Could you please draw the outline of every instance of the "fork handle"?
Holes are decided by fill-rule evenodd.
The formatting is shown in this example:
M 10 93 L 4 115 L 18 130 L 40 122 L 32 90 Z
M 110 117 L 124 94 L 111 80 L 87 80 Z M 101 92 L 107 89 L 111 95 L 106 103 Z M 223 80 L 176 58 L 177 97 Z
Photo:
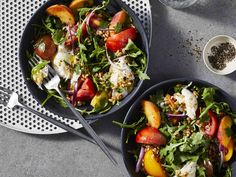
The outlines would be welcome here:
M 55 88 L 56 90 L 64 100 L 70 109 L 74 114 L 76 117 L 76 119 L 80 121 L 80 122 L 88 133 L 94 140 L 101 149 L 111 161 L 114 165 L 115 166 L 117 166 L 118 165 L 115 159 L 111 154 L 109 151 L 109 150 L 100 138 L 92 128 L 86 121 L 84 118 L 74 107 L 67 99 L 64 95 L 60 90 L 59 88 Z
M 73 128 L 70 126 L 63 123 L 58 120 L 54 119 L 39 112 L 21 103 L 18 106 L 27 110 L 35 114 L 36 115 L 37 115 L 47 121 L 63 129 L 80 137 L 94 144 L 96 144 L 96 142 L 91 138 L 78 130 Z

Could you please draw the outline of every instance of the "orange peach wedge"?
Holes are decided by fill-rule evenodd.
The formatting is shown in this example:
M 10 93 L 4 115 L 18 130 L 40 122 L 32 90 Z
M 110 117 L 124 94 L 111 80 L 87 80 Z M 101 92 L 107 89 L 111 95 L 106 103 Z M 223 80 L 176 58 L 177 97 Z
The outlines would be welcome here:
M 75 23 L 75 19 L 73 14 L 71 10 L 67 6 L 63 5 L 55 4 L 57 5 L 53 5 L 47 8 L 47 13 L 50 15 L 58 17 L 61 21 L 63 23 L 70 25 L 74 25 Z
M 127 15 L 126 11 L 122 10 L 118 12 L 113 16 L 113 17 L 110 23 L 109 28 L 111 31 L 110 30 L 110 35 L 116 34 L 115 33 L 115 31 L 112 31 L 117 27 L 115 26 L 119 24 L 122 25 L 126 23 L 124 22 L 126 22 L 128 18 L 128 13 Z
M 153 151 L 151 149 L 147 151 L 144 156 L 144 168 L 145 170 L 148 174 L 149 175 L 156 177 L 166 177 L 165 171 L 164 170 L 160 163 L 158 162 Z
M 228 147 L 228 145 L 231 139 L 231 127 L 233 123 L 231 118 L 230 116 L 226 116 L 224 117 L 223 117 L 220 123 L 219 128 L 217 134 L 217 136 L 219 143 L 225 147 Z
M 151 127 L 159 129 L 158 128 L 160 127 L 161 121 L 161 116 L 159 108 L 155 105 L 157 104 L 152 103 L 151 101 L 143 100 L 141 104 L 145 115 L 146 115 L 148 122 L 148 123 Z
M 70 9 L 75 10 L 80 9 L 78 8 L 88 7 L 92 6 L 94 2 L 93 0 L 73 0 L 70 5 L 69 4 Z
M 226 162 L 230 160 L 233 155 L 234 149 L 234 141 L 232 137 L 228 145 L 227 150 L 227 154 L 224 155 L 224 162 Z

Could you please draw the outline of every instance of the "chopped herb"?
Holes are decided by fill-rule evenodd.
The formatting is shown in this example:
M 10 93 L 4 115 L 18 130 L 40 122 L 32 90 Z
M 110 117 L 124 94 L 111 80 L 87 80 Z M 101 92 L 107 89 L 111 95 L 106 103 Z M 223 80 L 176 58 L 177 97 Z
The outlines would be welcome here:
M 122 128 L 126 128 L 131 129 L 128 134 L 126 140 L 126 142 L 127 144 L 130 137 L 131 136 L 137 133 L 137 131 L 141 130 L 146 124 L 147 122 L 145 117 L 141 117 L 138 121 L 131 124 L 123 124 L 119 122 L 115 121 L 111 121 L 115 124 L 121 127 Z
M 231 137 L 232 135 L 232 129 L 229 127 L 225 129 L 225 132 L 228 137 Z
M 114 28 L 115 33 L 118 33 L 122 31 L 122 27 L 123 27 L 121 23 L 117 23 Z
M 65 32 L 62 27 L 62 24 L 60 20 L 52 16 L 48 16 L 43 22 L 43 24 L 48 31 L 51 35 L 54 42 L 54 43 L 58 45 L 64 42 L 65 40 Z
M 41 60 L 33 69 L 32 67 L 31 74 L 31 78 L 33 78 L 33 75 L 37 74 L 40 70 L 41 70 L 49 63 L 51 63 L 49 61 Z

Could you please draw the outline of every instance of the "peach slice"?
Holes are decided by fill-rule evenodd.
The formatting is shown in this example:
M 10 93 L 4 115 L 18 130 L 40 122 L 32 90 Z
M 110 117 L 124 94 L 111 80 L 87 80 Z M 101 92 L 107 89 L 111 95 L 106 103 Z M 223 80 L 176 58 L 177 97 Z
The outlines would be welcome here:
M 228 145 L 227 150 L 227 154 L 225 154 L 224 158 L 224 162 L 226 162 L 230 160 L 233 155 L 234 149 L 234 141 L 232 137 Z
M 57 51 L 57 47 L 54 43 L 51 37 L 52 36 L 47 35 L 43 35 L 45 36 L 40 37 L 36 43 L 35 52 L 38 56 L 45 60 L 50 60 L 52 61 Z
M 47 8 L 47 10 L 46 10 L 48 14 L 54 16 L 58 17 L 61 21 L 63 23 L 70 25 L 74 25 L 75 23 L 75 18 L 71 10 L 67 6 L 63 5 L 55 4 L 57 5 L 53 5 Z
M 110 23 L 109 28 L 110 30 L 111 28 L 110 35 L 114 35 L 115 33 L 115 31 L 111 31 L 117 26 L 115 25 L 120 24 L 122 25 L 126 23 L 124 22 L 126 22 L 128 18 L 128 13 L 127 15 L 126 11 L 122 10 L 118 12 L 113 16 L 113 17 Z
M 74 0 L 70 3 L 69 7 L 70 9 L 75 10 L 80 9 L 78 8 L 88 7 L 92 6 L 94 2 L 93 0 Z
M 141 104 L 144 111 L 144 113 L 146 116 L 148 120 L 148 125 L 149 125 L 154 128 L 158 129 L 160 127 L 161 121 L 161 116 L 159 108 L 153 103 L 151 101 L 143 100 Z
M 144 168 L 145 170 L 148 174 L 149 175 L 157 177 L 166 177 L 165 171 L 164 170 L 160 163 L 158 162 L 153 151 L 151 149 L 149 150 L 145 153 L 143 161 L 144 163 Z
M 231 131 L 231 127 L 233 123 L 231 118 L 230 116 L 226 116 L 224 117 L 223 117 L 220 123 L 219 128 L 217 134 L 217 136 L 219 143 L 225 147 L 228 147 L 228 145 L 231 139 L 231 135 L 229 135 L 227 131 Z

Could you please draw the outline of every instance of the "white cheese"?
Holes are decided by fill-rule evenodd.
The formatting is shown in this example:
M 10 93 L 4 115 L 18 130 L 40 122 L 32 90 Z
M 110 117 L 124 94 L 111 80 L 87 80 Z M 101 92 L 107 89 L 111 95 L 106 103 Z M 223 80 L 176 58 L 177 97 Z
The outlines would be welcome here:
M 174 177 L 196 177 L 196 175 L 197 163 L 195 162 L 189 162 L 185 164 L 182 168 L 182 169 L 176 171 L 176 173 Z
M 187 88 L 183 88 L 180 95 L 180 93 L 175 93 L 173 96 L 175 100 L 176 98 L 176 102 L 180 104 L 184 104 L 185 106 L 185 110 L 183 110 L 183 107 L 179 107 L 179 110 L 182 111 L 186 111 L 187 116 L 191 118 L 192 119 L 194 119 L 196 115 L 196 111 L 198 107 L 198 104 L 197 99 L 193 93 L 189 90 Z
M 194 119 L 196 115 L 196 111 L 198 107 L 198 104 L 197 99 L 193 93 L 189 90 L 185 88 L 183 88 L 181 94 L 182 92 L 182 94 L 184 97 L 186 109 L 188 117 L 191 117 L 189 118 Z
M 48 68 L 46 65 L 44 68 L 40 70 L 32 76 L 35 83 L 41 88 L 42 82 L 43 84 L 43 79 L 47 77 L 48 75 Z
M 58 51 L 53 60 L 52 65 L 54 69 L 55 69 L 59 76 L 67 80 L 68 79 L 70 79 L 72 77 L 73 71 L 69 65 L 73 65 L 75 62 L 75 56 L 62 45 L 59 45 L 58 47 Z
M 126 58 L 121 58 L 116 62 L 114 62 L 115 66 L 118 66 L 116 67 L 115 67 L 111 65 L 110 70 L 111 75 L 110 78 L 110 82 L 112 83 L 113 87 L 114 88 L 120 88 L 121 92 L 117 92 L 117 90 L 115 89 L 113 89 L 112 93 L 112 97 L 116 97 L 117 95 L 121 94 L 122 98 L 123 98 L 128 95 L 128 87 L 127 85 L 123 86 L 122 87 L 122 83 L 133 82 L 135 78 L 133 74 L 131 69 L 130 68 L 126 63 L 127 61 L 124 59 Z M 118 69 L 121 68 L 123 69 Z

